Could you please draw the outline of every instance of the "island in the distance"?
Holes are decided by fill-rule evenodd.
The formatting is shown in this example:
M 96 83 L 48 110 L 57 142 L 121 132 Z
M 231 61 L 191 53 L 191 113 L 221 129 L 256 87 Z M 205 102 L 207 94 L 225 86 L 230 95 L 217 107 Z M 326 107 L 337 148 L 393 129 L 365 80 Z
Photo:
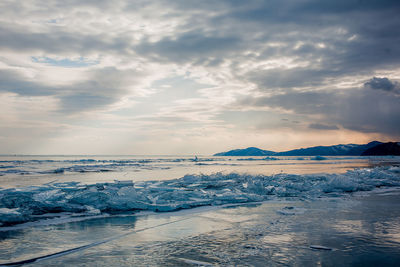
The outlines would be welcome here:
M 313 147 L 296 149 L 287 151 L 280 152 L 276 152 L 268 150 L 265 150 L 254 147 L 250 147 L 243 149 L 237 149 L 219 153 L 214 154 L 214 156 L 375 156 L 396 155 L 400 155 L 400 142 L 389 142 L 385 143 L 377 141 L 373 141 L 367 144 L 344 144 L 329 146 L 317 146 Z

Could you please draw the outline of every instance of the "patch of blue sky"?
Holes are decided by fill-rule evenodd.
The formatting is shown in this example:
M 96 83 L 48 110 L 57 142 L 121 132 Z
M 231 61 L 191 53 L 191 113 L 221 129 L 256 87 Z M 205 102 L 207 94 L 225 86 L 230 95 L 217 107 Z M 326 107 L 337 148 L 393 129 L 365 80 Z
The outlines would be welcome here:
M 54 24 L 58 23 L 59 20 L 57 19 L 51 19 L 45 22 L 48 22 L 46 23 Z
M 31 57 L 32 61 L 36 63 L 41 63 L 53 66 L 72 68 L 74 68 L 85 67 L 99 64 L 99 60 L 92 60 L 86 59 L 88 58 L 80 57 L 75 59 L 63 58 L 58 59 L 49 57 Z

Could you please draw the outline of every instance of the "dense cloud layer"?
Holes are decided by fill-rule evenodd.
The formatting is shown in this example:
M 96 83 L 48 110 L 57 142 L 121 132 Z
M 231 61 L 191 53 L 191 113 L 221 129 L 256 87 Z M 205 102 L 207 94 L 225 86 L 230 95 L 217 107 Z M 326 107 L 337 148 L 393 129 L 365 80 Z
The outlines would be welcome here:
M 13 143 L 8 141 L 13 131 L 20 131 L 19 123 L 24 119 L 22 102 L 46 99 L 49 110 L 36 115 L 33 121 L 43 122 L 33 130 L 39 134 L 61 123 L 76 137 L 89 135 L 100 128 L 108 145 L 128 133 L 138 139 L 129 141 L 133 148 L 159 140 L 158 147 L 160 152 L 190 152 L 197 149 L 190 144 L 197 143 L 203 148 L 210 142 L 216 142 L 222 150 L 234 144 L 215 141 L 230 133 L 233 141 L 241 137 L 233 132 L 258 131 L 260 140 L 273 137 L 262 133 L 262 129 L 284 130 L 299 135 L 296 140 L 304 139 L 308 133 L 318 131 L 333 133 L 330 142 L 336 143 L 334 131 L 346 131 L 360 134 L 369 139 L 379 136 L 385 139 L 399 138 L 400 74 L 400 1 L 356 0 L 322 1 L 318 0 L 285 1 L 236 0 L 206 1 L 118 1 L 50 1 L 45 5 L 40 1 L 4 1 L 0 3 L 0 98 L 14 100 L 2 110 L 1 122 L 9 128 L 0 131 L 0 142 L 5 144 L 8 152 L 26 152 L 17 140 Z M 162 135 L 170 146 L 187 147 L 174 151 L 163 147 Z M 60 130 L 57 135 L 67 139 L 70 134 Z M 253 117 L 248 117 L 249 111 L 258 113 Z
M 307 92 L 289 92 L 269 97 L 246 98 L 240 101 L 240 105 L 246 106 L 269 107 L 282 109 L 287 112 L 292 112 L 309 116 L 318 115 L 317 123 L 312 123 L 309 127 L 314 129 L 327 130 L 337 129 L 336 124 L 350 130 L 364 132 L 368 133 L 373 132 L 385 133 L 392 136 L 397 136 L 400 131 L 400 111 L 399 98 L 387 92 L 378 91 L 368 88 L 354 88 L 352 89 L 329 91 Z

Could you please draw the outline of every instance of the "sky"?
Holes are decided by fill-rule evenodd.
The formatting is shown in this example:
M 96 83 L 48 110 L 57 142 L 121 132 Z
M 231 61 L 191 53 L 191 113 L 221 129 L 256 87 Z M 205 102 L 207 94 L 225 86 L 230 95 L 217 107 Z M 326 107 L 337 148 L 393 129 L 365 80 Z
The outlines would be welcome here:
M 164 0 L 108 1 L 102 0 L 18 1 L 0 0 L 0 154 L 175 154 L 211 154 L 232 149 L 252 146 L 277 151 L 317 145 L 330 145 L 344 143 L 364 143 L 374 140 L 400 142 L 400 2 L 384 0 L 293 0 L 247 1 L 229 0 Z

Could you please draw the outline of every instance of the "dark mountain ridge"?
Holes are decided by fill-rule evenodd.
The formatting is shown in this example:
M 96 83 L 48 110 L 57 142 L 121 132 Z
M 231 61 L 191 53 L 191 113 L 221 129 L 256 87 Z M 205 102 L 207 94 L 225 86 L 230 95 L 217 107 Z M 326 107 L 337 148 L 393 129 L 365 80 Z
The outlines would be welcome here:
M 227 152 L 223 152 L 215 154 L 214 156 L 269 156 L 276 153 L 276 152 L 265 150 L 260 149 L 255 147 L 249 147 L 245 149 L 239 149 L 231 150 Z
M 381 144 L 375 146 L 364 151 L 361 155 L 364 156 L 374 156 L 393 155 L 400 156 L 400 146 L 398 142 L 390 142 Z
M 251 147 L 244 149 L 237 149 L 219 153 L 218 153 L 213 156 L 355 156 L 366 155 L 365 152 L 369 151 L 367 155 L 398 155 L 396 144 L 399 148 L 400 146 L 399 144 L 394 142 L 384 143 L 377 141 L 373 141 L 367 144 L 342 144 L 330 146 L 316 146 L 307 148 L 303 148 L 280 152 L 276 152 L 267 150 L 260 149 L 255 147 Z M 372 149 L 376 147 L 379 148 Z
M 357 145 L 359 144 L 342 144 L 330 146 L 318 146 L 306 148 L 296 149 L 283 152 L 279 152 L 274 155 L 278 156 L 314 156 L 318 155 L 325 156 L 359 156 L 367 149 L 382 143 L 377 141 L 374 141 L 367 144 Z

